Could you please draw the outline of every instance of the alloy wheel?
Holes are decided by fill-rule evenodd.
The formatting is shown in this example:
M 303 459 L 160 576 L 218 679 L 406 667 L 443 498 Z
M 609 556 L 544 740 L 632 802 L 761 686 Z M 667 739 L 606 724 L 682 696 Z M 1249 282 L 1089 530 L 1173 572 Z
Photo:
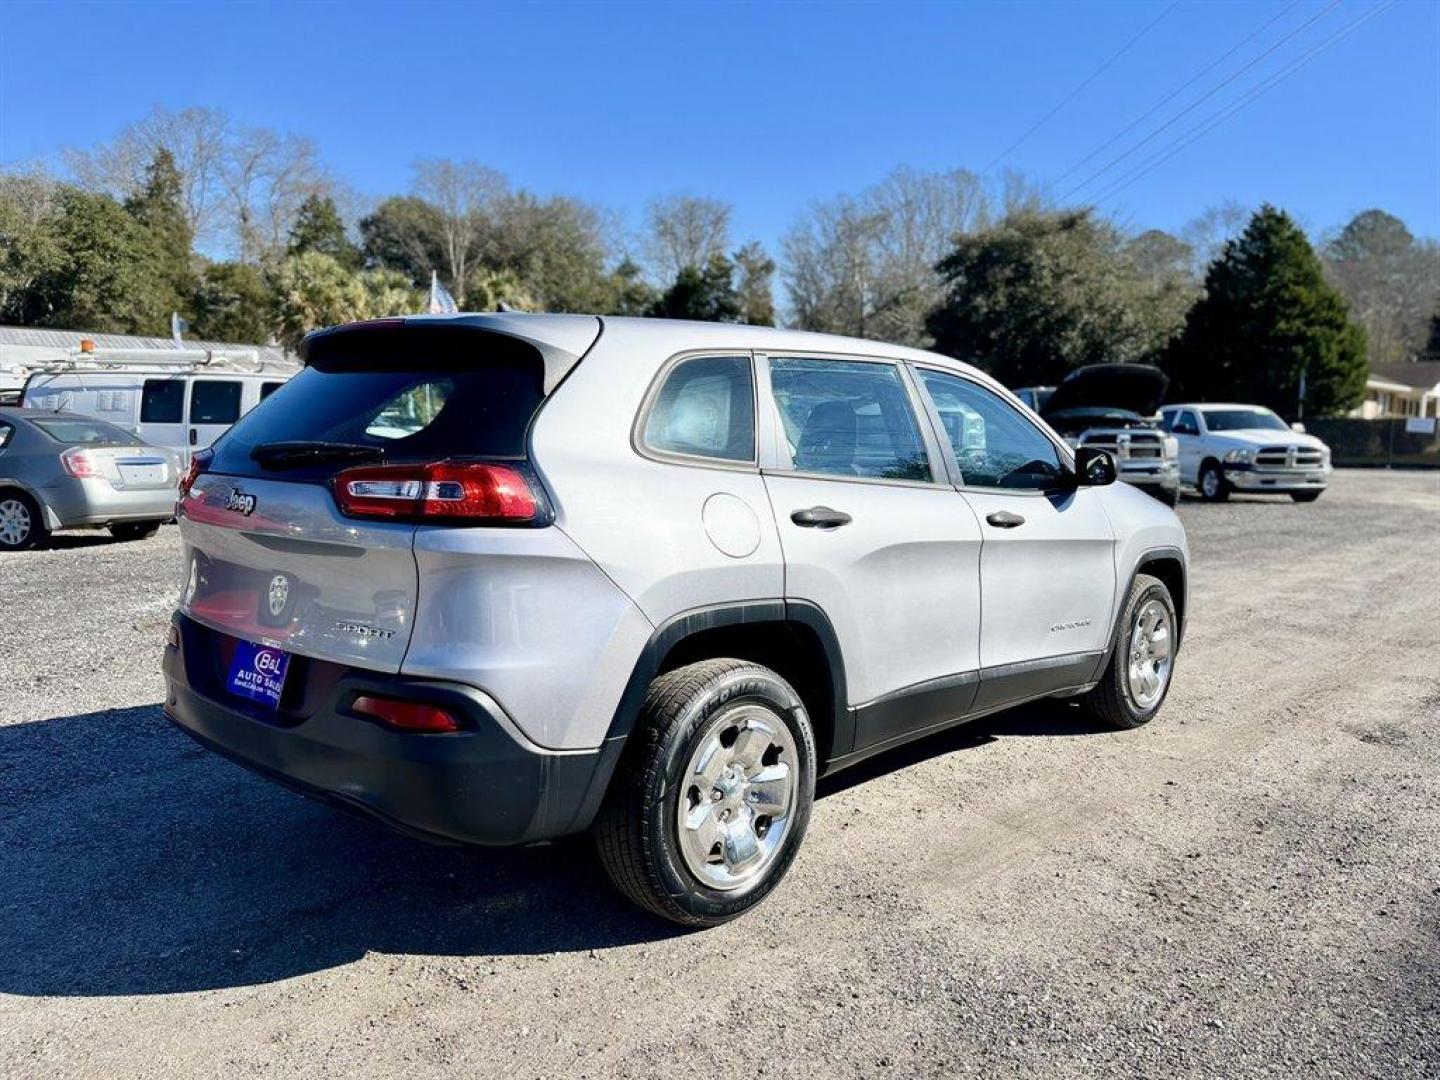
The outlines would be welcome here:
M 794 739 L 786 723 L 770 709 L 746 703 L 723 712 L 712 721 L 700 736 L 678 787 L 676 819 L 680 851 L 687 868 L 706 886 L 723 891 L 740 890 L 758 881 L 784 843 L 794 817 L 798 760 Z
M 1141 711 L 1151 709 L 1160 700 L 1171 674 L 1173 643 L 1171 616 L 1165 605 L 1155 598 L 1145 602 L 1137 613 L 1130 639 L 1130 651 L 1128 659 L 1127 684 L 1132 701 Z
M 0 502 L 0 546 L 17 547 L 24 543 L 30 535 L 33 525 L 28 507 L 18 499 L 8 498 Z

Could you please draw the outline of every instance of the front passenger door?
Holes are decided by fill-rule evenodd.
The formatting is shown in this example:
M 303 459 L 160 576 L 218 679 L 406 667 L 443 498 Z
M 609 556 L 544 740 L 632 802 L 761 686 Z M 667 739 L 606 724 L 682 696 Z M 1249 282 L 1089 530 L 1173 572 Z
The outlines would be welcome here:
M 959 471 L 961 493 L 982 525 L 981 582 L 980 686 L 975 708 L 985 708 L 1082 684 L 1090 680 L 1111 633 L 1115 585 L 1114 534 L 1097 490 L 1066 483 L 1070 465 L 1053 440 L 1012 404 L 980 382 L 946 371 L 922 367 L 917 370 L 933 409 L 932 418 L 943 431 Z

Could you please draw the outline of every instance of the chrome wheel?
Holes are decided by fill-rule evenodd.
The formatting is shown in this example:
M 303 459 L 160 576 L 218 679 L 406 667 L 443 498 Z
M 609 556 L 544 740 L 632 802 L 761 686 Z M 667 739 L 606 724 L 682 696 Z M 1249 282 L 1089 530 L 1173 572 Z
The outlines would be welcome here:
M 756 704 L 735 706 L 716 717 L 702 733 L 679 784 L 677 818 L 679 846 L 686 867 L 706 886 L 723 891 L 739 890 L 758 881 L 784 843 L 794 817 L 798 760 L 794 739 L 786 723 L 773 712 Z
M 28 507 L 18 499 L 8 498 L 0 502 L 0 546 L 17 547 L 22 544 L 29 538 L 33 525 Z
M 1161 698 L 1171 673 L 1173 644 L 1172 635 L 1172 620 L 1168 609 L 1157 598 L 1144 602 L 1137 614 L 1130 638 L 1127 681 L 1130 697 L 1137 708 L 1143 711 L 1152 708 Z

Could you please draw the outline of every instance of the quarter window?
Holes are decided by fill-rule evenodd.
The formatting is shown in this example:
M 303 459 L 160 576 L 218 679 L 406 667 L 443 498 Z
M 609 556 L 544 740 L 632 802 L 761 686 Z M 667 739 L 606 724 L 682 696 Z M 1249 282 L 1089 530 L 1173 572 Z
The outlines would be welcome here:
M 967 379 L 929 369 L 921 369 L 921 379 L 934 404 L 967 487 L 1040 490 L 1052 487 L 1063 477 L 1063 465 L 1055 445 L 1013 406 L 991 391 Z
M 772 358 L 769 362 L 774 397 L 794 469 L 798 471 L 852 477 L 923 481 L 933 480 L 928 455 L 901 376 L 893 364 L 800 358 Z
M 658 452 L 742 462 L 755 460 L 754 385 L 750 359 L 742 356 L 696 357 L 681 361 L 669 372 L 646 417 L 641 438 L 643 445 Z
M 233 424 L 240 417 L 242 383 L 236 381 L 195 380 L 191 386 L 190 424 Z
M 273 393 L 285 384 L 277 381 L 268 381 L 261 384 L 259 395 L 259 399 L 262 401 L 266 399 Z
M 0 421 L 0 450 L 3 450 L 8 444 L 12 436 L 14 426 Z
M 185 384 L 184 379 L 147 379 L 143 384 L 140 418 L 141 423 L 182 423 L 184 419 L 184 406 Z

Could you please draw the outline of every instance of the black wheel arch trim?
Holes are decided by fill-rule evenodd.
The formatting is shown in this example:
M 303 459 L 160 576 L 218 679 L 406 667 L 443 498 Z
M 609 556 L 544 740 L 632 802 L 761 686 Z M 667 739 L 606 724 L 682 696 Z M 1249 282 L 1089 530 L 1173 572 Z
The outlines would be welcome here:
M 1126 603 L 1138 576 L 1146 571 L 1146 567 L 1162 561 L 1174 561 L 1180 566 L 1181 596 L 1172 596 L 1172 602 L 1176 609 L 1177 624 L 1175 642 L 1175 652 L 1179 651 L 1185 635 L 1185 628 L 1188 615 L 1188 563 L 1185 553 L 1178 547 L 1167 545 L 1147 549 L 1139 555 L 1130 573 L 1124 590 L 1117 597 L 1117 604 L 1111 633 L 1106 647 L 1101 654 L 1093 678 L 1098 679 L 1103 675 L 1116 646 L 1123 628 Z

